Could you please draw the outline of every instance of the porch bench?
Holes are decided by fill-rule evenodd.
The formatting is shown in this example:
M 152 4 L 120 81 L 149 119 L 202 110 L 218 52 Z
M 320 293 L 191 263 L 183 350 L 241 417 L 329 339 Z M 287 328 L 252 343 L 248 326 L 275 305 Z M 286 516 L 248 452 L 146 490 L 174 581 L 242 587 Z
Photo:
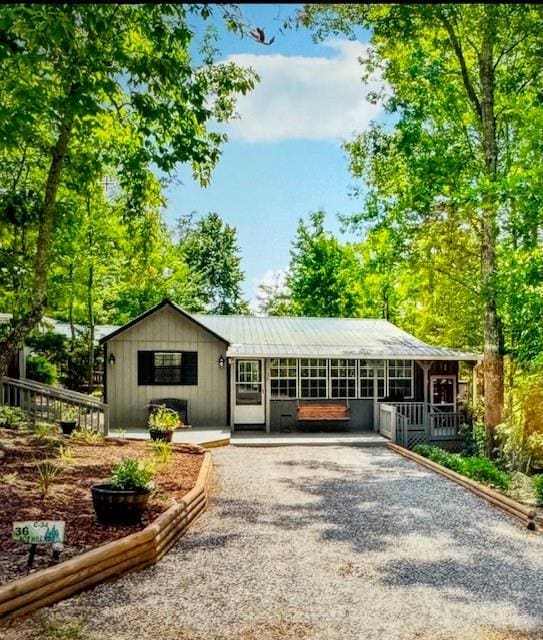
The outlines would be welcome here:
M 297 408 L 297 419 L 302 422 L 309 421 L 324 421 L 345 422 L 350 420 L 350 412 L 348 404 L 334 404 L 312 403 L 310 404 L 299 405 Z

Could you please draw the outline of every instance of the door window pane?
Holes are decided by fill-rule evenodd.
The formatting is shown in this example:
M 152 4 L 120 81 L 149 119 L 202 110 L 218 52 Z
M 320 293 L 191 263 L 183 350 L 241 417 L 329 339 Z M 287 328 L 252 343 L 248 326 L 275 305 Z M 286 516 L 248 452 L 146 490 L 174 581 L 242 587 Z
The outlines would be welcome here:
M 237 361 L 236 394 L 236 405 L 262 405 L 261 361 L 255 360 Z

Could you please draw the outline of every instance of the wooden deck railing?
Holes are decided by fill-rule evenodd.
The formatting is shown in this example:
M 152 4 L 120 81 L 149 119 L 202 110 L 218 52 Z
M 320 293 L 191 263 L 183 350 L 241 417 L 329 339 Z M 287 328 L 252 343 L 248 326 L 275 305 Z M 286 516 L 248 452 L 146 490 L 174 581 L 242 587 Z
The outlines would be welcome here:
M 40 383 L 30 380 L 5 377 L 0 380 L 0 404 L 17 407 L 27 411 L 31 419 L 48 422 L 55 422 L 61 418 L 63 410 L 67 407 L 73 408 L 77 414 L 76 419 L 80 427 L 95 430 L 107 435 L 109 430 L 109 406 L 94 397 L 73 391 Z
M 431 405 L 427 405 L 426 410 L 423 402 L 385 402 L 379 404 L 379 415 L 380 433 L 392 441 L 409 448 L 417 444 L 434 440 L 450 440 L 458 437 L 459 427 L 466 418 L 461 412 L 448 412 L 432 411 Z
M 395 407 L 398 413 L 406 418 L 412 426 L 423 426 L 424 422 L 424 402 L 387 402 L 387 404 Z
M 431 438 L 447 438 L 456 437 L 458 434 L 459 428 L 465 418 L 464 415 L 458 412 L 429 412 L 430 430 Z

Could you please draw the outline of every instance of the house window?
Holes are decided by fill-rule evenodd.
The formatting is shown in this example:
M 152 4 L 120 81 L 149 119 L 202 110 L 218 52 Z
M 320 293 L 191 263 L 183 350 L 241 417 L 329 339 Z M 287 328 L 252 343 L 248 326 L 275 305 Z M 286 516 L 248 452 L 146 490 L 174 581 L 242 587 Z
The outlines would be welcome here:
M 388 377 L 389 385 L 388 396 L 392 398 L 397 398 L 401 399 L 413 397 L 413 362 L 409 360 L 390 360 L 388 364 Z
M 360 398 L 365 399 L 373 399 L 374 395 L 374 368 L 377 367 L 377 386 L 378 398 L 384 398 L 386 394 L 385 389 L 385 360 L 360 360 L 359 363 L 360 387 Z
M 270 371 L 271 398 L 276 399 L 288 399 L 297 397 L 297 359 L 271 359 Z
M 330 361 L 330 398 L 356 398 L 356 360 L 342 359 L 334 359 Z
M 302 399 L 321 398 L 328 398 L 327 381 L 327 359 L 302 359 L 300 362 L 300 395 Z
M 138 351 L 138 385 L 198 385 L 198 363 L 197 352 L 175 351 Z

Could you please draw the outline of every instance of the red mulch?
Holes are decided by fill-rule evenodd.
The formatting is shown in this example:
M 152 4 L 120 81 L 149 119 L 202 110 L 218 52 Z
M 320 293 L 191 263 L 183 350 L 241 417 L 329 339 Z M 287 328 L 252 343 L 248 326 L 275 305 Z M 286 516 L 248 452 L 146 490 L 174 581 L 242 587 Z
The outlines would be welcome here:
M 27 574 L 28 545 L 12 541 L 12 523 L 16 520 L 65 520 L 64 550 L 60 559 L 67 559 L 95 547 L 132 533 L 146 526 L 175 501 L 182 498 L 195 484 L 203 458 L 202 452 L 195 448 L 173 445 L 173 453 L 167 465 L 160 465 L 155 479 L 156 489 L 151 497 L 141 525 L 131 526 L 104 526 L 96 521 L 90 489 L 91 485 L 108 480 L 113 464 L 126 457 L 152 459 L 152 449 L 148 441 L 110 440 L 94 444 L 79 442 L 66 437 L 57 436 L 72 453 L 74 462 L 67 464 L 58 457 L 58 450 L 47 441 L 40 441 L 31 436 L 5 429 L 0 429 L 0 448 L 6 453 L 0 460 L 0 584 Z M 36 482 L 36 461 L 47 458 L 62 466 L 62 473 L 53 483 L 49 496 L 42 498 Z M 51 565 L 51 545 L 39 545 L 33 570 Z M 14 481 L 9 474 L 16 474 Z

